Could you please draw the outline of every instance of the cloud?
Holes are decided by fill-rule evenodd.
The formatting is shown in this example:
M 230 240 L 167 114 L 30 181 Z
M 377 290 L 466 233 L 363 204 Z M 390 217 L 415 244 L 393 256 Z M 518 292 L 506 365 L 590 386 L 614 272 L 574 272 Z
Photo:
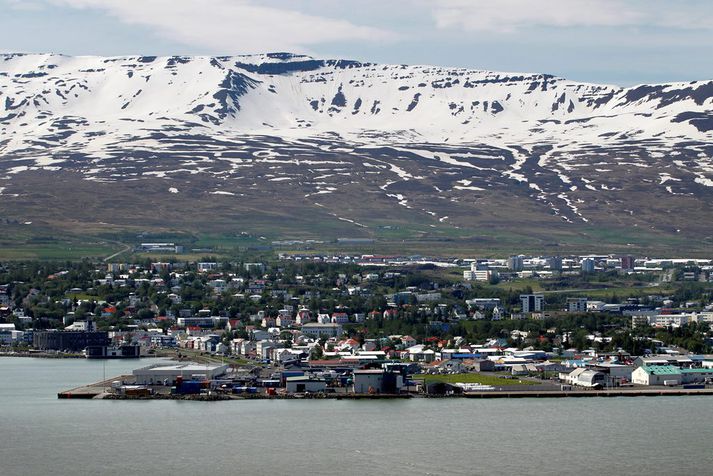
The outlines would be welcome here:
M 682 29 L 713 29 L 713 7 L 709 1 L 705 2 L 698 0 L 496 0 L 431 0 L 431 5 L 436 26 L 441 29 L 457 28 L 469 31 L 500 32 L 511 33 L 531 27 L 651 27 Z
M 285 8 L 268 7 L 251 0 L 47 0 L 54 5 L 82 9 L 92 9 L 104 11 L 125 23 L 148 27 L 161 37 L 184 44 L 205 49 L 215 53 L 249 53 L 271 51 L 290 51 L 301 52 L 308 51 L 311 45 L 343 41 L 359 41 L 374 42 L 394 39 L 398 36 L 387 30 L 354 24 L 348 21 L 307 14 Z
M 26 0 L 0 0 L 0 4 L 12 10 L 21 11 L 37 11 L 42 10 L 44 5 L 40 1 Z

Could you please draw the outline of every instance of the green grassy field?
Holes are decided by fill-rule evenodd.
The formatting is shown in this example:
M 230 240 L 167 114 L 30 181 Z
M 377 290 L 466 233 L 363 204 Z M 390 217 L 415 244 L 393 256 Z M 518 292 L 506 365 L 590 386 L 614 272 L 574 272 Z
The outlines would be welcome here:
M 147 226 L 146 230 L 133 227 L 92 227 L 87 225 L 70 230 L 57 228 L 49 224 L 41 226 L 11 225 L 0 228 L 0 260 L 75 260 L 84 258 L 103 259 L 129 246 L 130 250 L 117 256 L 117 260 L 170 258 L 193 260 L 206 256 L 229 258 L 248 253 L 271 253 L 273 241 L 316 239 L 322 243 L 277 246 L 273 249 L 282 253 L 309 253 L 417 255 L 447 257 L 503 257 L 515 253 L 548 254 L 574 254 L 592 252 L 606 253 L 651 254 L 664 257 L 671 256 L 674 250 L 685 250 L 686 255 L 695 256 L 704 255 L 705 243 L 688 242 L 685 246 L 675 238 L 640 235 L 618 230 L 595 230 L 585 227 L 577 233 L 529 228 L 525 232 L 457 229 L 440 225 L 436 228 L 431 228 L 425 224 L 396 222 L 391 226 L 381 219 L 367 229 L 345 229 L 342 224 L 318 219 L 310 222 L 309 231 L 289 228 L 293 222 L 286 222 L 282 228 L 279 223 L 255 223 L 249 233 L 236 226 L 234 231 L 166 231 Z M 133 247 L 138 243 L 153 241 L 174 242 L 185 246 L 187 253 L 182 255 L 146 254 L 133 254 Z M 339 244 L 336 238 L 352 238 L 370 237 L 374 242 Z M 534 280 L 520 280 L 516 286 L 520 288 L 530 285 L 534 291 L 541 291 Z M 500 288 L 516 287 L 510 282 L 498 284 Z M 461 273 L 460 268 L 446 271 L 454 276 Z M 191 252 L 191 249 L 206 249 L 211 251 Z
M 478 383 L 483 385 L 500 386 L 536 385 L 536 382 L 518 379 L 509 379 L 497 374 L 468 373 L 467 374 L 434 375 L 418 374 L 413 376 L 413 380 L 423 380 L 428 383 L 435 382 L 441 382 L 453 384 L 458 383 Z

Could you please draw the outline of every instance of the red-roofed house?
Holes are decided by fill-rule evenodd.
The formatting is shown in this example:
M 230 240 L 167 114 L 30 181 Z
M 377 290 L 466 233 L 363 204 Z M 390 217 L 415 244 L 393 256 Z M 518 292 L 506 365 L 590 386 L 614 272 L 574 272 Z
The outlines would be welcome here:
M 395 318 L 398 316 L 398 310 L 393 308 L 391 308 L 384 311 L 383 314 L 384 319 Z
M 349 318 L 347 313 L 343 312 L 334 312 L 336 313 L 332 313 L 331 322 L 333 323 L 340 324 L 344 324 L 349 323 Z
M 401 339 L 401 343 L 407 348 L 417 344 L 417 340 L 411 336 L 407 335 L 408 336 L 403 336 Z

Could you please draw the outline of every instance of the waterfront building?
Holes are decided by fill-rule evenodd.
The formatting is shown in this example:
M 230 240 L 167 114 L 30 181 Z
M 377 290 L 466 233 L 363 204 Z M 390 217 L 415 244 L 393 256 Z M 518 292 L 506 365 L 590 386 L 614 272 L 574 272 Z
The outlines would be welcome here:
M 142 385 L 161 384 L 165 382 L 170 385 L 174 385 L 178 377 L 184 380 L 210 380 L 225 374 L 229 366 L 227 365 L 205 364 L 191 363 L 167 364 L 156 364 L 134 370 L 132 373 L 136 380 L 136 384 Z
M 111 344 L 108 336 L 108 332 L 102 331 L 37 331 L 33 333 L 33 347 L 40 350 L 55 350 L 79 352 L 83 351 L 85 348 L 95 346 L 107 346 Z

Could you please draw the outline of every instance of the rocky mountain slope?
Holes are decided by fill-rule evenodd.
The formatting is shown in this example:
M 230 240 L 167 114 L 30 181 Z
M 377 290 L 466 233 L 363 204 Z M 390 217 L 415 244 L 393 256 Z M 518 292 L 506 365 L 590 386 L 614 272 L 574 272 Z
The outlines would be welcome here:
M 377 238 L 434 237 L 470 239 L 515 235 L 514 241 L 558 242 L 591 230 L 634 230 L 633 236 L 708 238 L 713 233 L 708 216 L 713 193 L 713 81 L 622 87 L 579 83 L 543 74 L 505 73 L 425 66 L 383 65 L 278 54 L 231 57 L 71 57 L 55 55 L 0 55 L 0 220 L 56 227 L 94 227 L 232 232 L 244 230 L 279 237 L 373 236 Z

